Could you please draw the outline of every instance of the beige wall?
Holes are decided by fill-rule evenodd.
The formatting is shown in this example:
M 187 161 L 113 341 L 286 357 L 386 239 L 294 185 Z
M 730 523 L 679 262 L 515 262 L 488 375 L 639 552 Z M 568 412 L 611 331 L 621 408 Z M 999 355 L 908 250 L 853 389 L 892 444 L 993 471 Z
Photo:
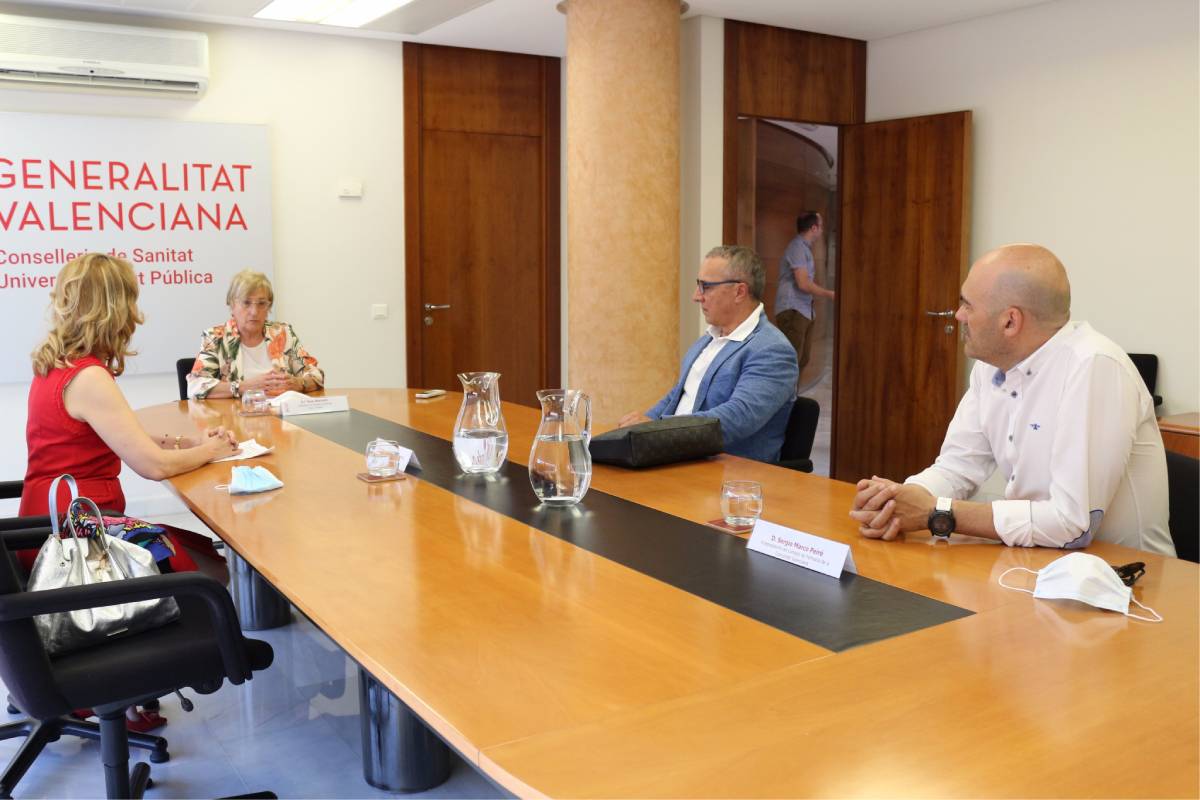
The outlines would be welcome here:
M 693 299 L 696 273 L 703 255 L 713 247 L 723 244 L 723 193 L 724 21 L 715 17 L 697 16 L 683 21 L 681 32 L 681 144 L 680 223 L 681 245 L 680 284 L 680 359 L 706 326 Z
M 974 148 L 972 258 L 1007 241 L 1034 241 L 1052 248 L 1066 264 L 1073 281 L 1073 317 L 1086 320 L 1129 351 L 1158 353 L 1160 360 L 1159 390 L 1167 414 L 1200 408 L 1200 297 L 1198 127 L 1198 10 L 1196 0 L 1158 0 L 1134 4 L 1112 0 L 1061 0 L 1027 9 L 873 42 L 868 47 L 867 117 L 872 120 L 964 109 L 974 111 Z

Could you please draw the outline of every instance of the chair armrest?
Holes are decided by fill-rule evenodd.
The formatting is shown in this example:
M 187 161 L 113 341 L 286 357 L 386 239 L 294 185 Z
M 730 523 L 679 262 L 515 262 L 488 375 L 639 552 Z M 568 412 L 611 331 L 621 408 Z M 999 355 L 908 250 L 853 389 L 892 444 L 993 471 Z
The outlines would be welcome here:
M 23 480 L 15 481 L 0 481 L 0 499 L 13 499 L 21 497 L 23 488 Z
M 14 551 L 26 549 L 39 549 L 45 542 L 52 532 L 48 521 L 41 525 L 36 524 L 39 518 L 28 517 L 12 520 L 0 520 L 0 522 L 19 522 L 28 523 L 27 527 L 0 528 L 0 540 L 7 551 Z
M 194 596 L 204 601 L 209 612 L 228 680 L 239 684 L 252 676 L 242 642 L 242 636 L 231 597 L 219 582 L 199 573 L 191 572 L 135 578 L 89 585 L 11 594 L 0 596 L 0 622 L 29 618 L 37 615 L 183 595 Z
M 8 518 L 0 518 L 0 532 L 12 530 L 26 530 L 36 528 L 45 528 L 45 535 L 49 535 L 51 528 L 51 518 L 47 515 L 32 515 Z M 122 512 L 105 509 L 101 509 L 102 515 L 115 517 L 124 516 Z M 20 549 L 29 545 L 23 544 L 18 547 L 9 546 L 9 549 Z

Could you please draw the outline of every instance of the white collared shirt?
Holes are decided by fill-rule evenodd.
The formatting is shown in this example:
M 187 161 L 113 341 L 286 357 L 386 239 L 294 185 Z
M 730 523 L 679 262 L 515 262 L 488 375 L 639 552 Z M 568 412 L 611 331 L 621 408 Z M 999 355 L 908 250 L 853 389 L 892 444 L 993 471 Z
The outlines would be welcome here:
M 968 499 L 997 467 L 1006 480 L 1005 499 L 992 502 L 994 528 L 1006 545 L 1085 548 L 1094 538 L 1152 552 L 1175 555 L 1168 527 L 1168 491 L 1164 447 L 1154 414 L 1153 402 L 1137 370 L 1121 348 L 1083 322 L 1070 322 L 1024 361 L 1005 372 L 979 361 L 972 371 L 968 391 L 960 402 L 935 464 L 905 481 L 923 486 L 935 496 Z
M 693 412 L 697 394 L 704 375 L 719 352 L 730 341 L 744 341 L 757 326 L 764 306 L 760 303 L 743 322 L 733 329 L 728 336 L 722 336 L 719 328 L 712 325 L 708 326 L 708 334 L 713 338 L 693 363 L 684 384 L 683 392 L 673 415 L 687 415 Z

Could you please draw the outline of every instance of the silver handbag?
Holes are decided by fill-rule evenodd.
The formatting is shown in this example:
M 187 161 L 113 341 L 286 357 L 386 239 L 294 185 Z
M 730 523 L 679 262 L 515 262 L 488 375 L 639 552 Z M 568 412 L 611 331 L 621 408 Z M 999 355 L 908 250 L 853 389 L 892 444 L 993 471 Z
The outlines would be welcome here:
M 68 474 L 55 479 L 50 488 L 49 509 L 53 532 L 40 550 L 33 566 L 28 586 L 28 591 L 36 591 L 97 584 L 105 582 L 161 574 L 149 550 L 107 534 L 100 511 L 92 500 L 79 497 L 75 480 Z M 174 598 L 168 597 L 33 616 L 35 624 L 50 656 L 103 642 L 113 637 L 161 626 L 179 617 L 179 608 Z M 61 539 L 56 505 L 58 485 L 63 479 L 67 482 L 72 498 L 65 518 L 70 539 Z M 97 520 L 96 532 L 92 537 L 80 538 L 72 520 L 74 513 L 82 514 L 89 510 Z

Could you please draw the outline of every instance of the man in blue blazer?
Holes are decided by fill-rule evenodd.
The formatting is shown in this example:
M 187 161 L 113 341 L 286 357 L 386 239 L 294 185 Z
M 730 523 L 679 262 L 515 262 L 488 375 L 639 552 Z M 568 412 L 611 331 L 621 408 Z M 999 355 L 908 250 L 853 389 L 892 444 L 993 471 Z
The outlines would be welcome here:
M 621 427 L 671 415 L 711 416 L 720 419 L 726 453 L 769 462 L 778 461 L 799 375 L 796 353 L 784 335 L 768 321 L 761 301 L 765 284 L 765 270 L 759 256 L 749 247 L 723 245 L 708 252 L 701 266 L 693 299 L 698 303 L 710 328 L 690 349 L 682 362 L 681 375 L 676 385 L 644 415 L 634 411 L 620 420 Z

